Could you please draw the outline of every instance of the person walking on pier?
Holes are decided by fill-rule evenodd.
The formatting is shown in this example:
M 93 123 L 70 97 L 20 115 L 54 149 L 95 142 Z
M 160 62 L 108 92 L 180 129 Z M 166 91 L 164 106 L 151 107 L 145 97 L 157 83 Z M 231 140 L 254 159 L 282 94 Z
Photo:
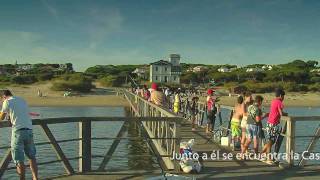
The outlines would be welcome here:
M 279 137 L 281 130 L 280 122 L 281 116 L 286 116 L 289 114 L 284 112 L 283 111 L 284 107 L 283 103 L 285 95 L 285 92 L 281 89 L 277 89 L 275 93 L 275 99 L 271 101 L 270 111 L 268 119 L 266 128 L 267 132 L 267 136 L 266 137 L 268 140 L 267 145 L 266 143 L 261 153 L 270 153 L 272 145 L 275 143 L 277 138 Z M 268 156 L 266 156 L 267 158 L 267 162 L 272 163 Z
M 166 99 L 164 93 L 162 91 L 158 89 L 158 85 L 156 83 L 152 83 L 151 88 L 152 90 L 150 98 L 150 101 L 155 104 L 162 107 L 166 107 Z
M 15 96 L 8 90 L 4 90 L 2 93 L 3 104 L 2 105 L 2 109 L 0 113 L 0 119 L 3 120 L 8 117 L 12 125 L 11 150 L 12 154 L 12 158 L 17 168 L 17 172 L 20 176 L 20 180 L 25 180 L 25 175 L 24 154 L 29 158 L 30 168 L 32 172 L 33 180 L 38 180 L 38 171 L 36 159 L 36 150 L 33 138 L 32 122 L 29 116 L 28 107 L 27 103 L 22 98 Z
M 243 96 L 239 96 L 237 99 L 237 103 L 236 103 L 233 111 L 233 115 L 231 121 L 231 130 L 233 141 L 233 142 L 235 149 L 240 149 L 241 139 L 241 119 L 243 118 L 244 110 L 245 107 L 243 101 L 244 103 L 244 99 Z
M 218 110 L 215 104 L 216 98 L 213 94 L 214 94 L 214 90 L 210 89 L 207 92 L 208 95 L 206 100 L 207 106 L 207 123 L 206 132 L 207 134 L 211 133 L 214 129 L 215 122 L 216 118 L 216 113 L 217 115 Z
M 191 115 L 192 127 L 192 131 L 195 131 L 196 129 L 195 125 L 199 123 L 196 122 L 196 116 L 198 113 L 198 103 L 199 97 L 193 97 L 192 100 L 190 110 Z
M 250 105 L 248 108 L 247 128 L 247 138 L 245 143 L 244 148 L 242 151 L 243 155 L 245 153 L 252 141 L 253 139 L 254 144 L 253 146 L 255 154 L 256 153 L 258 153 L 258 150 L 260 133 L 261 129 L 260 128 L 259 123 L 261 123 L 261 120 L 265 118 L 267 115 L 264 116 L 263 117 L 261 108 L 263 100 L 263 97 L 259 95 L 258 94 L 255 98 L 254 104 Z
M 180 96 L 181 90 L 179 87 L 175 94 L 174 99 L 174 106 L 173 104 L 174 113 L 179 114 L 181 107 L 181 98 Z
M 244 106 L 244 110 L 243 115 L 240 126 L 241 126 L 242 137 L 241 138 L 241 150 L 245 149 L 244 148 L 244 147 L 246 140 L 246 132 L 247 124 L 248 112 L 247 114 L 248 106 L 250 106 L 251 105 L 253 100 L 252 99 L 252 93 L 248 91 L 244 93 L 244 103 L 243 101 Z

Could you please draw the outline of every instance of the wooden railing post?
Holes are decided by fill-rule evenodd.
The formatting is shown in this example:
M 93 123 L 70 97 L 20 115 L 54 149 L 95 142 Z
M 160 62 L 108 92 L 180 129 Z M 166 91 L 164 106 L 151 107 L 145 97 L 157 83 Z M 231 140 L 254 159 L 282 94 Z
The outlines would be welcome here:
M 286 142 L 286 146 L 287 162 L 289 166 L 290 167 L 294 166 L 294 159 L 295 145 L 295 120 L 290 118 L 287 121 L 287 130 L 286 134 L 287 134 Z
M 81 139 L 79 143 L 79 157 L 80 155 L 79 164 L 79 172 L 86 172 L 91 171 L 91 121 L 89 120 L 83 120 L 79 122 L 79 138 Z
M 180 121 L 176 121 L 175 124 L 175 131 L 174 135 L 175 133 L 174 139 L 175 137 L 175 142 L 174 153 L 176 154 L 173 154 L 174 156 L 175 157 L 177 153 L 180 153 L 180 123 L 181 123 Z M 175 159 L 174 166 L 176 167 L 174 167 L 176 172 L 180 172 L 180 167 L 179 160 Z

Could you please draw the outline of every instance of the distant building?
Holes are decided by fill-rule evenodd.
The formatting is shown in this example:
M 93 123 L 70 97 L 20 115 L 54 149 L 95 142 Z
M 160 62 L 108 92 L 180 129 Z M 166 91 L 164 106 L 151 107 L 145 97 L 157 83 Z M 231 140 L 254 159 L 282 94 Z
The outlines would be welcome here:
M 148 67 L 139 67 L 141 68 L 136 68 L 132 73 L 137 75 L 139 78 L 146 79 L 148 78 L 147 72 L 146 68 Z
M 231 72 L 231 69 L 230 69 L 226 67 L 220 67 L 218 70 L 218 72 L 223 72 L 223 73 L 227 72 Z
M 150 64 L 150 82 L 170 83 L 174 83 L 179 84 L 180 82 L 181 69 L 180 62 L 180 55 L 178 54 L 171 54 L 169 60 L 169 61 L 164 60 L 160 60 L 156 62 Z
M 197 66 L 193 68 L 192 71 L 192 72 L 196 72 L 194 73 L 198 72 L 202 72 L 208 69 L 206 66 Z
M 59 64 L 59 70 L 67 70 L 68 67 L 67 64 Z
M 22 71 L 28 71 L 34 68 L 33 67 L 31 64 L 18 64 L 17 66 L 17 70 Z
M 267 70 L 272 70 L 273 68 L 273 66 L 271 65 L 266 65 L 262 66 L 262 69 Z
M 248 68 L 247 67 L 246 72 L 263 72 L 264 70 L 264 69 L 256 67 L 257 68 Z

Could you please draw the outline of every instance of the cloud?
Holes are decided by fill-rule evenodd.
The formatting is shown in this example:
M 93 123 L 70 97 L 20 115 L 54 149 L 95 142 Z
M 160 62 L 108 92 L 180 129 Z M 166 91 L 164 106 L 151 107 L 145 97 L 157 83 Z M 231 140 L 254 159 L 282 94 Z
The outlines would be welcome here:
M 50 4 L 47 0 L 40 0 L 42 4 L 43 4 L 46 9 L 47 7 L 48 12 L 54 19 L 58 21 L 59 19 L 58 13 L 57 9 Z
M 87 21 L 88 25 L 87 27 L 87 31 L 89 35 L 90 41 L 89 48 L 94 49 L 101 43 L 106 40 L 106 38 L 112 34 L 113 33 L 121 31 L 124 20 L 124 18 L 121 14 L 119 10 L 115 8 L 109 9 L 111 8 L 102 9 L 104 8 L 93 8 L 89 10 L 89 15 Z

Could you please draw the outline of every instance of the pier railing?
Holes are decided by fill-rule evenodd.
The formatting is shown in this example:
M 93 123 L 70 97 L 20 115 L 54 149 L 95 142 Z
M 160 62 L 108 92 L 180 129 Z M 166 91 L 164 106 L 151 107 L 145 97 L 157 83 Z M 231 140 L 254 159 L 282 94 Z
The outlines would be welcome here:
M 112 156 L 120 142 L 120 140 L 124 139 L 135 138 L 133 137 L 124 137 L 125 133 L 128 129 L 129 123 L 133 122 L 137 122 L 145 127 L 144 131 L 148 131 L 149 136 L 144 138 L 147 142 L 152 141 L 158 146 L 164 149 L 160 154 L 156 154 L 157 159 L 166 161 L 160 163 L 169 165 L 173 170 L 175 162 L 170 161 L 169 157 L 172 157 L 172 153 L 177 150 L 179 137 L 179 126 L 181 119 L 174 117 L 65 117 L 63 118 L 34 119 L 32 122 L 34 126 L 39 126 L 42 130 L 44 135 L 49 140 L 46 142 L 35 142 L 38 150 L 40 149 L 42 145 L 46 145 L 50 144 L 55 152 L 58 160 L 37 163 L 41 166 L 61 162 L 67 174 L 70 175 L 77 173 L 75 172 L 82 173 L 93 171 L 105 171 L 106 168 Z M 92 137 L 92 122 L 124 122 L 116 136 L 117 137 Z M 79 137 L 72 139 L 57 140 L 48 125 L 55 124 L 64 124 L 66 123 L 78 123 L 79 127 L 78 131 Z M 104 147 L 108 150 L 104 156 L 102 156 L 103 159 L 97 169 L 92 169 L 92 158 L 98 157 L 92 154 L 92 140 L 113 140 L 112 146 Z M 79 155 L 75 157 L 69 158 L 65 155 L 65 153 L 60 146 L 59 143 L 74 142 L 79 141 Z M 9 164 L 11 161 L 11 155 L 10 146 L 8 145 L 4 147 L 0 147 L 1 150 L 8 149 L 0 163 L 0 180 L 8 168 Z M 0 122 L 0 130 L 6 128 L 10 128 L 10 124 L 7 120 Z M 76 160 L 79 159 L 78 171 L 71 165 L 70 160 Z M 8 169 L 13 169 L 13 167 Z
M 177 120 L 173 123 L 169 121 L 156 121 L 152 122 L 152 121 L 147 122 L 147 121 L 142 122 L 143 125 L 149 137 L 153 137 L 152 143 L 155 147 L 157 151 L 160 155 L 173 155 L 173 153 L 178 153 L 180 148 L 180 124 L 183 118 L 177 116 L 164 107 L 160 107 L 154 104 L 149 102 L 141 97 L 134 94 L 128 91 L 124 90 L 119 90 L 118 93 L 122 94 L 128 101 L 130 105 L 130 109 L 134 116 L 143 117 L 171 118 Z M 164 162 L 167 169 L 174 169 L 179 170 L 180 168 L 177 162 L 173 161 L 168 157 L 162 156 L 162 161 Z
M 297 165 L 301 167 L 305 165 L 308 160 L 306 157 L 309 157 L 311 153 L 315 151 L 316 144 L 319 140 L 320 136 L 320 116 L 283 116 L 281 119 L 282 132 L 281 134 L 284 138 L 284 144 L 285 148 L 282 152 L 286 154 L 286 161 L 289 167 Z M 134 110 L 138 116 L 167 117 L 183 117 L 188 120 L 189 114 L 185 98 L 181 106 L 181 112 L 179 115 L 172 113 L 170 109 L 166 108 L 162 108 L 155 105 L 145 100 L 141 97 L 130 92 L 125 90 L 123 91 L 126 97 L 131 104 L 130 105 L 136 109 Z M 313 135 L 296 135 L 296 122 L 315 122 L 317 127 Z M 225 133 L 221 136 L 231 136 L 230 123 L 233 113 L 233 108 L 229 106 L 219 105 L 219 108 L 226 110 L 229 112 L 227 116 L 223 117 L 223 121 L 229 121 L 223 125 L 219 126 L 220 130 L 223 129 Z M 296 149 L 297 141 L 300 138 L 311 138 L 310 142 L 307 146 L 305 151 L 299 153 Z M 202 102 L 198 102 L 198 113 L 196 117 L 197 122 L 201 122 L 204 120 L 207 106 Z M 295 154 L 299 154 L 299 161 L 295 161 L 293 157 Z M 279 152 L 282 142 L 281 141 L 278 148 L 276 153 L 280 153 Z M 261 150 L 263 147 L 264 143 L 259 143 Z M 221 110 L 218 114 L 218 116 L 221 116 Z M 216 120 L 216 123 L 219 123 L 218 120 Z

